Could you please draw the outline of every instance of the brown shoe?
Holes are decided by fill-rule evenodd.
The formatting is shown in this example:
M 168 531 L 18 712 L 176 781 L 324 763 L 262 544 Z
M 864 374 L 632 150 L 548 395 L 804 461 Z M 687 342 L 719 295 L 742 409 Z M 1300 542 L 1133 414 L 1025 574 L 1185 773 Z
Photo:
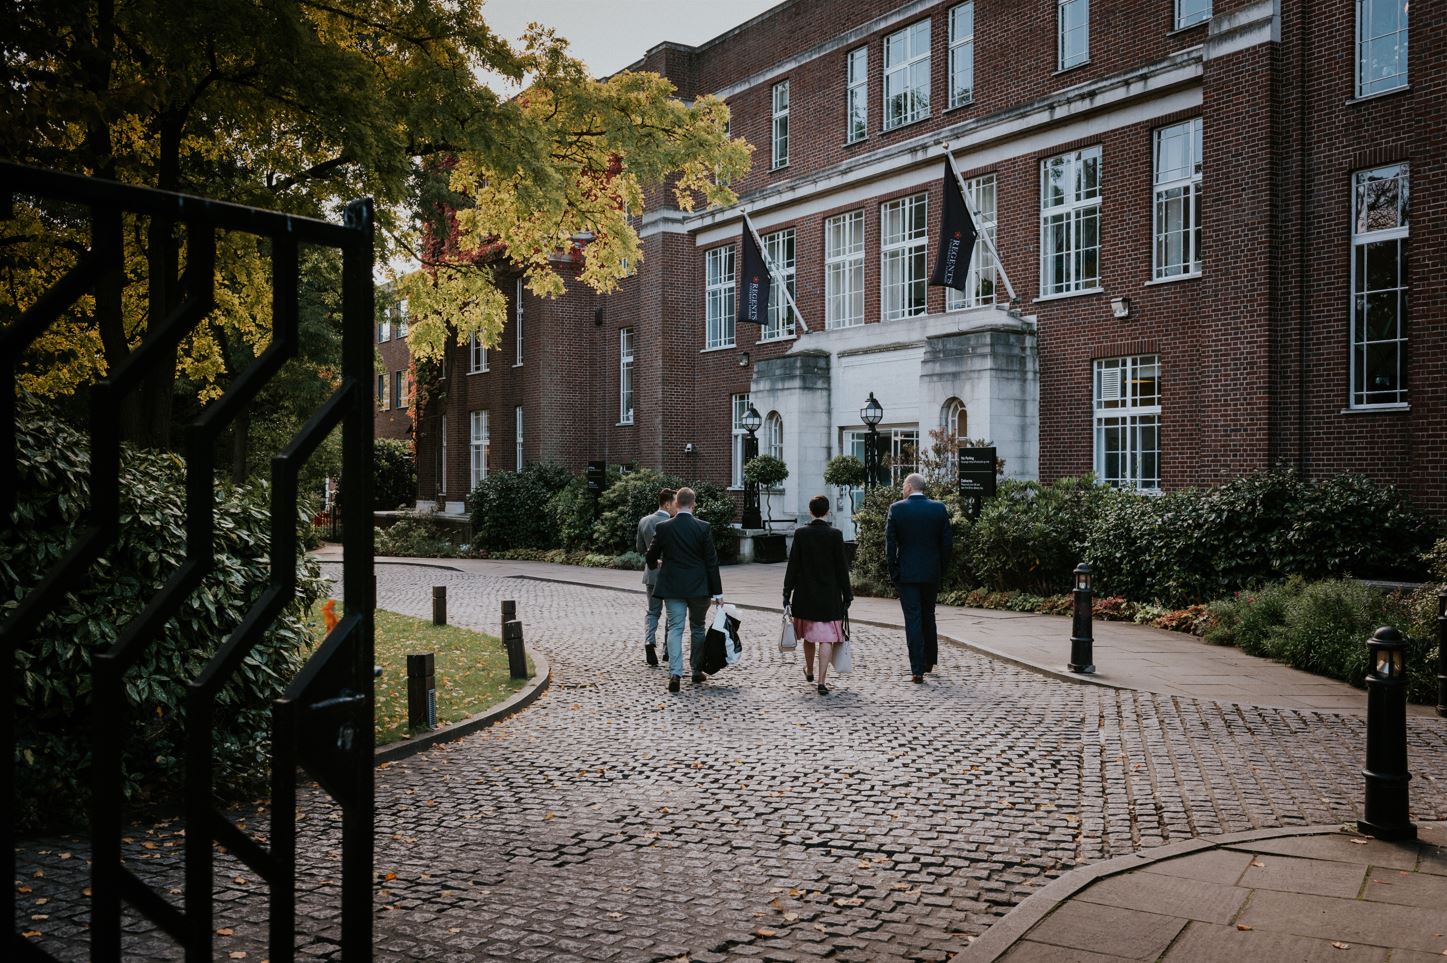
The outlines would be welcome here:
M 694 672 L 691 680 L 694 685 L 702 684 L 706 678 L 705 674 L 702 672 Z
M 922 674 L 916 674 L 912 676 L 912 682 L 916 684 L 923 684 L 924 679 Z
M 672 693 L 676 693 L 680 691 L 681 680 L 679 675 L 671 675 L 668 686 L 668 691 Z

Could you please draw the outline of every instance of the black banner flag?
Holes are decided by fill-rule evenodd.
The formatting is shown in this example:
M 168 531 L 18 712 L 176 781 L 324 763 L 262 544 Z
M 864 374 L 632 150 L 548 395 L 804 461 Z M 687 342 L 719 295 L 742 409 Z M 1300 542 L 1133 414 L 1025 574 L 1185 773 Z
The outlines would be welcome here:
M 749 225 L 745 221 L 742 236 L 742 257 L 740 281 L 737 287 L 737 303 L 736 322 L 741 323 L 766 324 L 771 288 L 771 278 L 762 252 Z
M 978 233 L 969 212 L 957 177 L 946 158 L 943 187 L 944 201 L 936 264 L 929 283 L 934 286 L 946 286 L 964 292 L 968 284 L 968 270 Z

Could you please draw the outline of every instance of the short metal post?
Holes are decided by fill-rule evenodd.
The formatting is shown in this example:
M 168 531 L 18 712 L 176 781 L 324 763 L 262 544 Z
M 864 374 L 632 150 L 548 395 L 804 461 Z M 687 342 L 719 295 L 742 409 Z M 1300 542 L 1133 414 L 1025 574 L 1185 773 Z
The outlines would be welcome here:
M 433 624 L 440 626 L 447 625 L 447 609 L 446 586 L 434 586 L 432 590 L 433 606 Z
M 1410 822 L 1408 785 L 1411 778 L 1407 761 L 1406 718 L 1407 679 L 1404 671 L 1406 643 L 1396 629 L 1382 626 L 1369 639 L 1370 667 L 1365 679 L 1368 697 L 1364 816 L 1358 823 L 1360 831 L 1384 840 L 1407 840 L 1416 838 L 1417 828 Z
M 524 644 L 522 623 L 514 619 L 504 623 L 503 636 L 504 645 L 508 656 L 510 675 L 512 679 L 525 679 L 529 677 Z
M 1092 589 L 1089 565 L 1081 562 L 1075 570 L 1073 625 L 1071 640 L 1071 658 L 1068 667 L 1071 672 L 1086 674 L 1094 674 L 1093 652 Z
M 437 725 L 437 710 L 435 672 L 435 658 L 433 652 L 407 655 L 408 715 L 408 725 L 410 729 L 435 729 Z
M 505 630 L 507 623 L 516 619 L 516 602 L 513 600 L 503 600 L 501 603 L 501 625 Z
M 1439 716 L 1447 717 L 1447 585 L 1438 594 L 1437 634 L 1438 638 L 1438 683 L 1437 712 Z

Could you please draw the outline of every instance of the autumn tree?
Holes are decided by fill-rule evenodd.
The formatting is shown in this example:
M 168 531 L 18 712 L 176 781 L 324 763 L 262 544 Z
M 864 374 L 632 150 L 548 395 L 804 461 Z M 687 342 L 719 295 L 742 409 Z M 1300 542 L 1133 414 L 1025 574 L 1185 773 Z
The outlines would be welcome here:
M 500 245 L 537 295 L 556 295 L 563 285 L 547 257 L 589 235 L 582 281 L 604 292 L 640 257 L 629 217 L 640 213 L 645 189 L 667 185 L 681 207 L 734 200 L 727 185 L 748 169 L 749 146 L 725 134 L 726 107 L 713 97 L 682 103 L 667 80 L 647 72 L 594 80 L 552 32 L 534 26 L 519 44 L 509 44 L 489 30 L 478 0 L 12 0 L 0 6 L 0 92 L 7 122 L 0 130 L 0 156 L 27 163 L 314 216 L 333 217 L 346 199 L 367 194 L 377 199 L 382 260 L 401 250 L 419 252 L 419 194 L 440 169 L 457 197 L 457 256 L 427 258 L 428 270 L 401 282 L 414 318 L 409 340 L 420 357 L 436 356 L 448 336 L 496 339 L 503 313 L 488 262 L 465 256 L 485 244 Z M 171 224 L 127 222 L 126 276 L 83 303 L 39 344 L 22 367 L 21 388 L 62 396 L 125 359 L 152 323 L 180 301 L 187 238 Z M 259 353 L 269 341 L 269 280 L 264 243 L 243 235 L 222 235 L 218 255 L 218 307 L 177 353 L 176 363 L 144 386 L 123 419 L 128 437 L 152 445 L 167 445 L 178 389 L 200 403 L 217 394 L 237 364 Z M 0 229 L 1 321 L 10 321 L 74 261 L 88 236 L 75 215 L 20 204 Z M 518 96 L 499 96 L 478 79 L 486 70 L 517 83 Z

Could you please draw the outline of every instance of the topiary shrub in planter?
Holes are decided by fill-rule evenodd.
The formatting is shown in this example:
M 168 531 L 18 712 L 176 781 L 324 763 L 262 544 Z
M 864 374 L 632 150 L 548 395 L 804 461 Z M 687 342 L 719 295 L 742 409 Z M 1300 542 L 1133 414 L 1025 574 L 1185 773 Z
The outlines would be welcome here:
M 825 468 L 824 479 L 826 484 L 841 489 L 850 501 L 850 515 L 854 514 L 858 507 L 854 503 L 853 491 L 863 487 L 866 477 L 866 470 L 862 461 L 851 455 L 840 455 L 830 459 Z
M 411 507 L 415 504 L 417 487 L 417 474 L 413 453 L 408 443 L 391 439 L 375 439 L 373 452 L 374 470 L 373 497 L 375 510 L 387 511 Z
M 467 507 L 471 516 L 474 544 L 477 548 L 488 551 L 503 551 L 515 549 L 544 549 L 558 547 L 559 539 L 554 517 L 547 509 L 552 498 L 569 485 L 574 476 L 564 468 L 552 463 L 528 464 L 521 472 L 500 471 L 491 473 L 467 496 Z
M 92 656 L 114 643 L 118 634 L 179 565 L 185 553 L 184 466 L 178 455 L 122 447 L 120 537 L 68 598 L 66 608 L 43 621 L 37 634 L 14 653 L 20 681 L 14 708 L 17 741 L 13 798 L 18 826 L 28 831 L 83 819 L 89 799 Z M 121 744 L 126 796 L 139 805 L 169 795 L 181 784 L 186 688 L 269 582 L 269 489 L 260 483 L 252 487 L 216 487 L 215 567 L 127 675 L 126 696 L 129 723 Z M 12 525 L 0 543 L 0 598 L 11 607 L 69 547 L 82 523 L 89 485 L 87 440 L 36 403 L 22 397 L 18 421 L 18 505 Z M 306 620 L 311 607 L 327 593 L 315 563 L 298 553 L 298 594 L 244 662 L 236 680 L 221 693 L 216 720 L 216 786 L 232 800 L 260 790 L 269 768 L 270 705 L 301 666 L 313 641 Z
M 789 477 L 789 469 L 783 461 L 775 457 L 767 455 L 759 455 L 746 462 L 743 468 L 744 480 L 757 486 L 765 501 L 765 529 L 768 530 L 773 523 L 771 504 L 772 493 Z

